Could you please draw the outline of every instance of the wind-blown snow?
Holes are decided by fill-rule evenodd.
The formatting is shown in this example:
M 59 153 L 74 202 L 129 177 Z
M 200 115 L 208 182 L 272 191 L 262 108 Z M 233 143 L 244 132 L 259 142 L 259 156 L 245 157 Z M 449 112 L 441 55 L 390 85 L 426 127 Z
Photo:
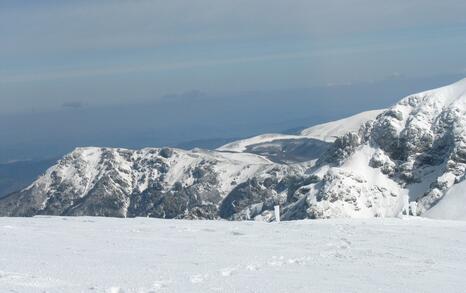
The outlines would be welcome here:
M 144 218 L 126 219 L 79 217 L 74 218 L 54 217 L 36 217 L 32 218 L 0 218 L 0 292 L 55 293 L 80 292 L 124 292 L 128 293 L 173 292 L 368 292 L 463 292 L 466 285 L 466 222 L 430 220 L 421 218 L 353 220 L 322 220 L 273 223 L 251 222 L 159 220 Z

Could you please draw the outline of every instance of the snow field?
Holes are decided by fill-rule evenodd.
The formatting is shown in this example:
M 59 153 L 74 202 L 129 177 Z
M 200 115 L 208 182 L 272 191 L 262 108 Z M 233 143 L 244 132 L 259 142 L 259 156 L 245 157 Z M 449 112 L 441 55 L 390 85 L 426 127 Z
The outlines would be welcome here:
M 421 218 L 389 219 L 360 219 L 322 220 L 273 223 L 249 222 L 159 220 L 146 218 L 126 219 L 81 217 L 77 218 L 52 217 L 0 218 L 0 292 L 135 292 L 139 293 L 158 292 L 440 292 L 463 292 L 466 287 L 466 222 L 432 220 Z

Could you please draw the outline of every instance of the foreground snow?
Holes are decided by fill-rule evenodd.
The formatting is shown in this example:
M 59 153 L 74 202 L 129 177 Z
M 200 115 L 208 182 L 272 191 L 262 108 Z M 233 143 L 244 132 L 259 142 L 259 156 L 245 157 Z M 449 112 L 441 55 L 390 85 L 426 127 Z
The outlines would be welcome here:
M 81 217 L 74 218 L 52 217 L 0 218 L 0 292 L 375 292 L 463 292 L 466 287 L 466 222 L 443 221 L 418 218 L 400 219 L 340 220 L 325 220 L 272 223 L 248 222 L 162 220 L 144 218 L 126 219 Z

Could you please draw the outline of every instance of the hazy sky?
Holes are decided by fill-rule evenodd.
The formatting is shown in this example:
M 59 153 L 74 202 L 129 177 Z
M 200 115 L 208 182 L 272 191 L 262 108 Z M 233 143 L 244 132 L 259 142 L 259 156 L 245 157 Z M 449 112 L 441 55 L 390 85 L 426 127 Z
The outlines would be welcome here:
M 316 85 L 341 84 L 385 79 L 394 76 L 418 77 L 442 74 L 466 74 L 466 0 L 392 0 L 388 1 L 366 0 L 194 0 L 152 0 L 108 0 L 44 0 L 40 1 L 0 0 L 0 114 L 49 110 L 86 105 L 101 105 L 152 100 L 168 94 L 188 92 L 196 90 L 214 95 L 249 90 L 267 90 L 311 87 Z

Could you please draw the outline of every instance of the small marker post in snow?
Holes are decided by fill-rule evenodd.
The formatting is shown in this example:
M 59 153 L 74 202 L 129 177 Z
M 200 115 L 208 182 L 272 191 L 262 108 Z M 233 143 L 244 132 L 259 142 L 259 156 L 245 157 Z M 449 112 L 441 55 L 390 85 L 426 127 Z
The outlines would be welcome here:
M 411 201 L 409 205 L 410 212 L 412 216 L 417 216 L 417 202 L 413 201 Z
M 409 216 L 409 205 L 410 207 L 409 200 L 409 196 L 407 195 L 405 195 L 403 199 L 403 207 L 402 214 L 407 215 L 405 216 Z
M 279 223 L 280 221 L 280 207 L 281 206 L 278 205 L 274 206 L 275 218 L 276 222 Z

